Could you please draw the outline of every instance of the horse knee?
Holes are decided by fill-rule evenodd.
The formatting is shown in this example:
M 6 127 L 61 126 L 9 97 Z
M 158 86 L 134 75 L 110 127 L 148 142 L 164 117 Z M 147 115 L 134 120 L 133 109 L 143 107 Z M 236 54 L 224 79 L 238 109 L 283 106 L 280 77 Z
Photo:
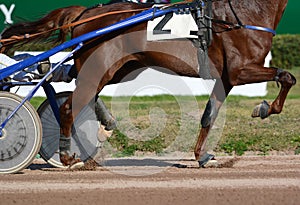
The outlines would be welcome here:
M 210 98 L 207 104 L 204 112 L 201 119 L 201 125 L 204 129 L 205 128 L 211 125 L 212 121 L 213 121 L 217 114 L 216 103 L 216 99 Z

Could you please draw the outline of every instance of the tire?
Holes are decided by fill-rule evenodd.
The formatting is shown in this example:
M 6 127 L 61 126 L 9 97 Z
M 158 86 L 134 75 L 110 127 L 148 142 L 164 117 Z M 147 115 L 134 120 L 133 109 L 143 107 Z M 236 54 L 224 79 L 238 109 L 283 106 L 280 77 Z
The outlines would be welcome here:
M 71 147 L 70 154 L 76 153 L 77 158 L 78 157 L 83 161 L 93 158 L 97 153 L 100 146 L 98 139 L 98 132 L 99 124 L 96 117 L 94 109 L 94 103 L 90 103 L 89 105 L 83 108 L 76 118 L 72 130 Z M 42 145 L 39 153 L 44 160 L 50 164 L 55 167 L 62 168 L 67 168 L 60 162 L 59 155 L 59 143 L 60 129 L 59 125 L 56 120 L 54 114 L 50 105 L 48 99 L 40 105 L 37 111 L 40 117 L 43 129 L 42 141 Z M 56 94 L 56 101 L 59 106 L 63 104 L 68 97 L 72 92 L 62 92 Z
M 14 173 L 18 172 L 22 170 L 32 163 L 38 152 L 41 146 L 42 138 L 42 127 L 40 119 L 36 111 L 32 105 L 27 101 L 20 108 L 12 117 L 7 123 L 2 130 L 2 135 L 0 138 L 0 173 Z M 1 91 L 0 94 L 0 102 L 1 124 L 10 115 L 15 108 L 21 104 L 23 98 L 15 94 Z

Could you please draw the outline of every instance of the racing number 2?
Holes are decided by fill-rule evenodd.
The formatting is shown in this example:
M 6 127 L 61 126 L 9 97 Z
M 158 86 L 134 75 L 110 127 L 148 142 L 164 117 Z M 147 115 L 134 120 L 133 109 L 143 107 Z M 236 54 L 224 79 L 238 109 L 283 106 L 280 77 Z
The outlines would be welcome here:
M 170 29 L 164 30 L 163 29 L 163 28 L 167 23 L 173 16 L 173 12 L 169 13 L 167 13 L 159 23 L 154 27 L 153 31 L 153 35 L 158 34 L 171 34 L 171 30 Z

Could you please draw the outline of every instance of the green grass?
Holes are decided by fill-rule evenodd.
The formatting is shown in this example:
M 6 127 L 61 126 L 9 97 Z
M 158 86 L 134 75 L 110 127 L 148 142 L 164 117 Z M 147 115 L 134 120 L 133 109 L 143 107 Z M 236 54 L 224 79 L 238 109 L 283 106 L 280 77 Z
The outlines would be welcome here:
M 263 154 L 267 154 L 273 151 L 281 151 L 285 152 L 292 151 L 296 154 L 300 154 L 300 128 L 299 124 L 300 120 L 300 84 L 298 83 L 291 89 L 286 100 L 282 113 L 278 115 L 273 115 L 264 120 L 258 119 L 253 119 L 250 117 L 252 110 L 252 108 L 260 102 L 260 100 L 265 99 L 270 102 L 274 100 L 279 92 L 276 82 L 268 82 L 267 88 L 268 92 L 267 96 L 256 98 L 249 98 L 238 96 L 229 96 L 227 102 L 226 121 L 222 136 L 216 148 L 216 150 L 225 152 L 230 154 L 235 153 L 241 156 L 246 151 L 252 151 Z M 298 67 L 289 71 L 298 79 L 300 79 L 300 68 Z
M 201 116 L 209 96 L 178 96 L 160 95 L 151 97 L 101 97 L 118 121 L 118 129 L 114 131 L 112 136 L 107 142 L 114 156 L 127 156 L 134 155 L 137 151 L 140 153 L 150 152 L 160 154 L 176 151 L 188 152 L 192 151 L 199 132 Z M 226 101 L 210 134 L 208 142 L 208 148 L 221 153 L 243 155 L 246 151 L 251 151 L 258 154 L 266 155 L 273 151 L 292 152 L 296 154 L 300 153 L 300 86 L 299 82 L 292 88 L 288 96 L 281 115 L 273 115 L 266 119 L 251 118 L 252 109 L 264 99 L 270 102 L 275 99 L 279 91 L 275 82 L 268 82 L 268 94 L 264 97 L 255 97 L 229 96 Z M 37 108 L 45 98 L 34 98 L 30 102 Z M 295 75 L 297 79 L 300 79 L 300 68 L 295 68 L 290 71 Z
M 263 120 L 259 119 L 253 119 L 250 117 L 252 109 L 260 100 L 251 99 L 243 100 L 245 99 L 239 101 L 239 105 L 238 109 L 234 104 L 227 103 L 226 121 L 222 136 L 219 142 L 219 146 L 217 149 L 220 151 L 224 151 L 228 153 L 236 152 L 238 154 L 243 154 L 244 151 L 252 151 L 259 152 L 263 154 L 266 154 L 271 151 L 291 151 L 299 147 L 300 129 L 299 123 L 300 119 L 299 105 L 300 101 L 299 99 L 287 99 L 283 112 L 279 115 L 273 115 L 268 118 Z
M 37 109 L 44 100 L 46 100 L 46 97 L 34 97 L 30 100 L 31 106 L 32 104 L 34 108 Z
M 264 120 L 251 118 L 251 114 L 254 107 L 264 99 L 271 102 L 277 96 L 279 89 L 275 82 L 268 82 L 268 94 L 264 97 L 256 97 L 252 98 L 239 96 L 229 96 L 226 101 L 223 108 L 223 114 L 219 115 L 216 128 L 211 131 L 208 143 L 209 148 L 222 153 L 242 155 L 247 151 L 252 151 L 259 154 L 268 154 L 272 151 L 292 152 L 300 153 L 300 113 L 299 109 L 300 101 L 300 85 L 296 84 L 291 90 L 286 101 L 283 111 L 280 115 L 274 115 Z M 121 113 L 117 115 L 118 119 L 121 124 L 120 129 L 115 132 L 110 140 L 111 144 L 121 153 L 127 153 L 126 147 L 134 146 L 139 151 L 146 151 L 139 145 L 147 142 L 148 144 L 155 143 L 157 147 L 155 151 L 158 153 L 172 151 L 192 151 L 194 144 L 199 132 L 199 127 L 200 115 L 204 108 L 209 96 L 197 96 L 198 110 L 193 109 L 193 101 L 196 99 L 192 97 L 181 97 L 180 101 L 187 108 L 181 116 L 180 113 L 180 107 L 174 96 L 164 96 L 123 98 L 112 99 L 120 103 L 119 106 L 124 108 L 123 101 L 130 102 L 129 111 L 129 116 L 123 117 Z M 166 125 L 155 139 L 160 139 L 158 144 L 156 140 L 148 141 L 140 140 L 141 136 L 150 134 L 142 131 L 149 131 L 148 127 L 152 125 L 149 119 L 149 111 L 153 108 L 158 107 L 165 112 Z M 116 140 L 121 133 L 123 137 L 125 136 L 130 138 L 125 147 L 120 148 Z M 300 79 L 300 68 L 294 68 L 290 72 Z M 130 125 L 139 130 L 130 131 Z M 105 99 L 108 105 L 111 99 Z M 162 120 L 158 116 L 157 121 Z

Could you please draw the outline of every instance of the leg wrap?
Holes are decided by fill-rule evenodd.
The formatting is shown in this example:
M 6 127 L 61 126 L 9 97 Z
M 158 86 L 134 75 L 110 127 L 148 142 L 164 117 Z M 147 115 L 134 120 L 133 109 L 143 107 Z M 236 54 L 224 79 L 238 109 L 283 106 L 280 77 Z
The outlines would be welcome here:
M 101 124 L 105 126 L 105 130 L 112 130 L 116 128 L 117 127 L 117 123 L 115 119 L 113 118 L 111 114 L 106 107 L 103 101 L 99 98 L 98 97 L 95 108 L 97 119 L 97 120 L 101 122 Z
M 71 137 L 67 137 L 61 134 L 60 136 L 59 143 L 59 152 L 62 153 L 69 153 L 71 148 Z
M 276 80 L 277 87 L 279 87 L 279 80 L 280 76 L 279 78 L 280 74 L 284 71 L 282 69 L 278 68 L 277 69 L 277 74 L 274 78 L 275 82 Z
M 205 110 L 201 119 L 201 124 L 203 128 L 204 128 L 208 127 L 211 123 L 212 119 L 215 118 L 216 114 L 217 114 L 216 107 L 216 100 L 211 98 L 208 102 L 206 106 Z

